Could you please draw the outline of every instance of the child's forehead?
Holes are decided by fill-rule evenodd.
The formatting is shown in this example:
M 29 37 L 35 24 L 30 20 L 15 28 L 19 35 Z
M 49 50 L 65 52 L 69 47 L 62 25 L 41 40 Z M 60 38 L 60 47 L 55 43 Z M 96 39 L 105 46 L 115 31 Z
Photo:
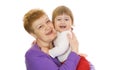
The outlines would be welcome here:
M 58 16 L 71 16 L 69 14 L 65 13 L 61 13 L 61 14 L 56 15 Z

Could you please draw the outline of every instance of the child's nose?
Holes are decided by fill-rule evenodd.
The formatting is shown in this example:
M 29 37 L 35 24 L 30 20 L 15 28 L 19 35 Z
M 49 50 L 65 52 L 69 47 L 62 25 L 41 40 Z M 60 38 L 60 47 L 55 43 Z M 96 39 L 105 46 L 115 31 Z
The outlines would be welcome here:
M 62 20 L 62 23 L 65 23 L 65 20 Z

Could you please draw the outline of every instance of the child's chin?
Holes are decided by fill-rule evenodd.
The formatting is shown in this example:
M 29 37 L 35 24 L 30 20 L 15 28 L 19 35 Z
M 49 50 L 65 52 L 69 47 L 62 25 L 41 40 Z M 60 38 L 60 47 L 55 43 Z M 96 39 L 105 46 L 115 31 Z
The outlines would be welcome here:
M 61 29 L 61 31 L 66 31 L 70 29 L 68 29 Z

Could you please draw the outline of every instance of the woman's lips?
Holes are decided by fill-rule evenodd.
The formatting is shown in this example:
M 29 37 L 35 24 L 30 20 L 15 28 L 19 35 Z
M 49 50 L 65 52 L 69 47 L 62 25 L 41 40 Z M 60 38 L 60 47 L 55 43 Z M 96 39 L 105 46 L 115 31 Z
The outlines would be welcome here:
M 45 34 L 47 35 L 51 35 L 53 32 L 53 30 L 50 30 L 50 31 Z

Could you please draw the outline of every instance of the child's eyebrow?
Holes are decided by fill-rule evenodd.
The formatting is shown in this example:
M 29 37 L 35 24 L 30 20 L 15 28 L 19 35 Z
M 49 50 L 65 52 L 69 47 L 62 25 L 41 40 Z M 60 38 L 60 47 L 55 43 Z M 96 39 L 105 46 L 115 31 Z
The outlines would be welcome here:
M 61 18 L 61 16 L 57 16 L 59 17 L 55 17 L 57 18 Z
M 71 16 L 66 16 L 64 17 L 69 18 Z

